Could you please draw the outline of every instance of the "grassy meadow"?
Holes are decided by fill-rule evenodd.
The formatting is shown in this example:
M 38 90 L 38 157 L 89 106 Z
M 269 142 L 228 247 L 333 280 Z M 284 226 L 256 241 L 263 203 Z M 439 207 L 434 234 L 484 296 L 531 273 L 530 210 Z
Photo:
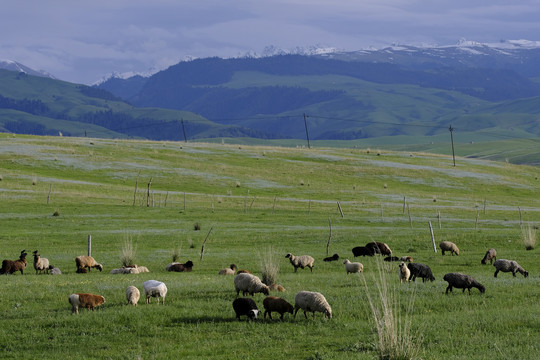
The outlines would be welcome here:
M 26 273 L 0 277 L 0 358 L 36 359 L 168 359 L 172 358 L 213 359 L 537 359 L 540 352 L 540 270 L 538 248 L 525 250 L 522 228 L 536 229 L 540 221 L 540 168 L 458 157 L 454 168 L 451 156 L 377 149 L 294 148 L 220 144 L 25 136 L 0 133 L 0 258 L 16 260 L 23 248 L 29 253 Z M 294 304 L 294 295 L 301 290 L 322 292 L 333 309 L 333 318 L 286 314 L 284 321 L 264 319 L 237 321 L 231 303 L 236 297 L 232 277 L 217 274 L 232 263 L 261 277 L 261 264 L 272 255 L 279 269 L 278 281 L 287 291 L 275 294 Z M 379 257 L 355 258 L 364 264 L 364 274 L 345 274 L 343 259 L 353 260 L 351 248 L 377 240 L 388 244 L 396 256 L 409 255 L 432 268 L 436 281 L 399 284 L 397 263 L 382 262 Z M 411 356 L 383 356 L 370 302 L 397 327 L 393 335 L 410 350 Z M 169 289 L 164 305 L 145 304 L 144 293 L 137 307 L 126 305 L 125 289 L 134 284 L 143 293 L 142 283 L 149 279 L 164 281 Z M 500 258 L 517 260 L 530 274 L 528 278 L 501 272 L 495 279 L 493 266 L 479 264 L 486 250 L 494 246 Z M 485 295 L 473 288 L 470 296 L 458 289 L 446 296 L 443 275 L 449 272 L 462 272 L 472 276 L 486 287 Z M 67 296 L 78 291 L 103 295 L 107 301 L 99 310 L 72 315 Z M 121 252 L 126 243 L 134 245 L 136 264 L 148 267 L 151 273 L 132 275 L 111 275 L 110 270 L 121 267 Z M 74 257 L 87 254 L 87 236 L 92 235 L 92 254 L 105 270 L 76 275 Z M 37 250 L 64 273 L 58 276 L 35 275 L 30 252 Z M 313 272 L 299 269 L 296 274 L 285 255 L 290 252 L 296 255 L 311 254 L 316 260 Z M 174 251 L 180 252 L 179 262 L 194 261 L 192 273 L 170 273 L 164 270 Z M 439 249 L 434 253 L 430 232 L 431 223 L 436 244 L 448 239 L 460 247 L 460 256 L 442 256 Z M 329 241 L 329 255 L 339 253 L 340 261 L 323 263 Z M 264 295 L 256 294 L 254 298 L 261 311 Z M 391 312 L 379 307 L 385 300 Z

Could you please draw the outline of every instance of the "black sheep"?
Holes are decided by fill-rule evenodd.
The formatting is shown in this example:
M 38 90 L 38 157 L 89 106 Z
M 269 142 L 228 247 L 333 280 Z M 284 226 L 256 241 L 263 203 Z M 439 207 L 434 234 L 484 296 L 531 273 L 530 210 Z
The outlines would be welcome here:
M 388 262 L 401 261 L 401 259 L 395 256 L 388 256 L 383 259 L 383 260 Z
M 485 287 L 469 275 L 467 275 L 460 273 L 448 273 L 444 275 L 443 280 L 447 281 L 449 285 L 446 289 L 446 294 L 448 294 L 448 291 L 452 292 L 452 288 L 454 287 L 463 289 L 463 293 L 467 288 L 470 296 L 470 291 L 472 287 L 479 289 L 480 293 L 485 293 Z
M 414 263 L 408 263 L 407 266 L 409 269 L 411 273 L 410 281 L 415 281 L 416 277 L 421 277 L 423 282 L 427 279 L 431 281 L 434 281 L 435 279 L 429 266 L 425 265 L 426 264 Z
M 240 316 L 246 315 L 249 320 L 253 320 L 257 319 L 258 313 L 259 311 L 255 302 L 253 299 L 244 297 L 245 298 L 238 298 L 233 301 L 233 308 L 236 314 L 236 318 L 240 321 Z
M 368 248 L 372 254 L 380 254 L 390 256 L 392 252 L 388 245 L 384 243 L 380 242 L 374 242 L 376 241 L 366 244 L 366 248 Z
M 337 253 L 333 255 L 334 256 L 324 258 L 323 261 L 328 262 L 332 261 L 336 261 L 339 260 L 339 256 Z
M 185 264 L 177 263 L 173 264 L 167 269 L 168 271 L 177 272 L 191 272 L 194 264 L 193 263 L 191 260 L 188 260 Z
M 354 247 L 352 250 L 354 257 L 361 256 L 372 256 L 374 255 L 373 251 L 372 251 L 366 247 L 362 246 L 356 246 L 358 247 Z

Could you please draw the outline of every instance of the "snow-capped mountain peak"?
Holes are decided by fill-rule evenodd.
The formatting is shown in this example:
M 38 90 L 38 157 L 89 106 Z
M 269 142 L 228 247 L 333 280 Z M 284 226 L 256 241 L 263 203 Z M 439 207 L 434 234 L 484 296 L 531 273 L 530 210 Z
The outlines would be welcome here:
M 12 60 L 0 59 L 0 69 L 3 69 L 11 71 L 15 71 L 25 73 L 29 75 L 44 77 L 55 79 L 53 75 L 41 70 L 35 70 L 20 63 Z

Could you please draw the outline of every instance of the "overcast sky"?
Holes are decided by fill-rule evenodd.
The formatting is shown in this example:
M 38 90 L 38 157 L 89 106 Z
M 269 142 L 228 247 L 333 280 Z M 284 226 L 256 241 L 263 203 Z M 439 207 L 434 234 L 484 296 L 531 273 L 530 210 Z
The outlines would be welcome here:
M 0 0 L 0 59 L 14 60 L 35 69 L 47 71 L 61 80 L 90 84 L 113 72 L 145 72 L 154 69 L 162 69 L 191 57 L 227 57 L 240 56 L 249 52 L 261 53 L 266 46 L 274 46 L 285 49 L 318 45 L 343 50 L 357 50 L 371 46 L 379 48 L 394 43 L 418 45 L 425 44 L 447 45 L 457 43 L 461 38 L 482 42 L 495 42 L 512 39 L 540 40 L 540 0 L 353 0 L 93 0 L 89 1 L 67 0 Z

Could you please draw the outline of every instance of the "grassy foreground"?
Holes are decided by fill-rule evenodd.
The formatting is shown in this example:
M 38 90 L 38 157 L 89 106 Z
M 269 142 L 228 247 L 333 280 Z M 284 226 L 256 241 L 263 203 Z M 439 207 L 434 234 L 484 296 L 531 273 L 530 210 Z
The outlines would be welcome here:
M 171 358 L 262 359 L 378 359 L 377 333 L 368 299 L 376 299 L 380 268 L 393 297 L 396 317 L 410 320 L 410 342 L 418 348 L 418 359 L 536 359 L 540 351 L 540 292 L 538 248 L 526 252 L 520 226 L 537 226 L 540 221 L 539 168 L 460 158 L 454 168 L 451 157 L 419 153 L 405 153 L 360 149 L 300 149 L 209 144 L 14 136 L 0 133 L 0 259 L 16 259 L 22 249 L 37 250 L 63 271 L 61 276 L 34 275 L 31 256 L 24 275 L 0 276 L 1 299 L 0 358 L 45 359 L 167 359 Z M 218 271 L 234 263 L 260 276 L 261 261 L 273 252 L 280 268 L 278 280 L 288 291 L 274 294 L 294 303 L 294 296 L 300 289 L 323 292 L 333 311 L 333 319 L 285 315 L 285 320 L 236 321 L 231 304 L 236 297 L 232 277 L 217 276 Z M 432 268 L 436 282 L 399 284 L 396 263 L 381 263 L 375 258 L 355 258 L 364 264 L 364 274 L 347 276 L 341 260 L 352 257 L 351 248 L 372 241 L 385 241 L 397 256 L 409 255 Z M 169 290 L 164 306 L 140 302 L 137 308 L 126 305 L 125 290 L 131 284 L 142 290 L 142 283 L 150 278 L 165 282 Z M 499 258 L 516 259 L 530 274 L 529 278 L 502 273 L 495 279 L 493 266 L 479 264 L 486 250 L 495 247 Z M 486 286 L 486 292 L 443 294 L 447 284 L 441 279 L 446 272 L 465 272 Z M 67 297 L 73 292 L 91 292 L 105 296 L 107 303 L 97 311 L 72 315 Z M 135 275 L 111 275 L 108 271 L 121 266 L 120 253 L 126 241 L 131 241 L 136 249 L 136 264 L 147 266 L 151 273 Z M 75 274 L 74 257 L 86 254 L 88 234 L 92 236 L 92 255 L 105 266 L 103 273 Z M 314 271 L 300 270 L 296 274 L 285 256 L 288 252 L 312 255 L 316 259 Z M 457 243 L 461 251 L 459 258 L 434 253 L 429 228 L 431 222 L 436 243 L 447 240 Z M 190 259 L 196 264 L 192 273 L 167 273 L 165 267 L 179 247 L 181 263 Z M 329 254 L 339 253 L 341 262 L 323 263 L 332 225 Z M 263 294 L 254 297 L 261 310 Z M 201 246 L 208 235 L 202 259 Z

